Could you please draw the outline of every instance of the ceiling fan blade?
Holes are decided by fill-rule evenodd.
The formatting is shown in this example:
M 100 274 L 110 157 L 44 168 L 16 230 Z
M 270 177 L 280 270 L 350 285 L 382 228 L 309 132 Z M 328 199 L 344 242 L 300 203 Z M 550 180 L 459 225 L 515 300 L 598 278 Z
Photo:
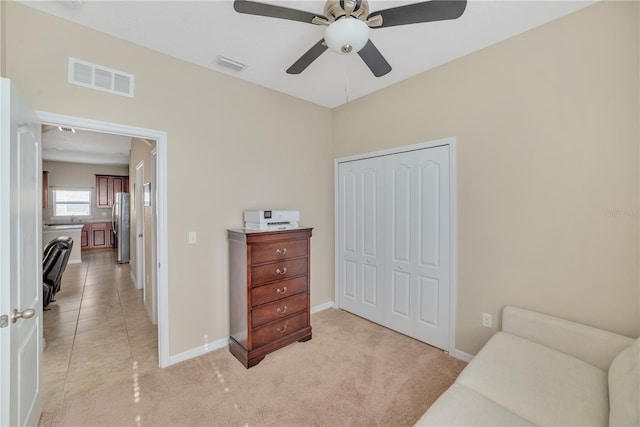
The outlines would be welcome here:
M 358 54 L 373 73 L 376 77 L 380 77 L 390 72 L 392 68 L 380 52 L 370 40 L 369 40 L 363 49 L 359 50 Z
M 378 16 L 382 16 L 382 26 L 372 28 L 380 28 L 418 23 L 455 19 L 461 16 L 466 8 L 467 0 L 431 0 L 429 1 L 406 5 L 373 12 L 367 18 Z
M 303 71 L 314 61 L 323 53 L 327 50 L 327 46 L 324 43 L 324 39 L 322 39 L 311 48 L 304 54 L 292 65 L 286 71 L 286 73 L 291 74 L 299 74 Z
M 234 9 L 239 13 L 277 18 L 302 22 L 309 23 L 316 17 L 324 18 L 326 20 L 322 15 L 317 15 L 309 12 L 263 3 L 246 0 L 234 0 Z

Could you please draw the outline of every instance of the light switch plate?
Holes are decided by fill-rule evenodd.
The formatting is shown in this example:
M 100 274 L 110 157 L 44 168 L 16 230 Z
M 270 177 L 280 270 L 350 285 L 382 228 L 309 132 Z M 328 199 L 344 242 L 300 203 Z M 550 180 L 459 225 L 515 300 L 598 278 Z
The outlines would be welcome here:
M 188 235 L 188 242 L 189 244 L 193 244 L 197 243 L 197 236 L 195 231 L 190 231 Z

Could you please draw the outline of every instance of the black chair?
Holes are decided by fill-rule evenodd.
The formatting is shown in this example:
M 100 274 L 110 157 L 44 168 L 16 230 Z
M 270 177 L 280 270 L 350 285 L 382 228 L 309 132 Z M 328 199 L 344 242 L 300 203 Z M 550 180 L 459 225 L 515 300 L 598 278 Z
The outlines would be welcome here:
M 62 276 L 66 268 L 73 246 L 73 239 L 67 236 L 61 236 L 47 243 L 44 250 L 43 265 L 43 307 L 45 307 L 51 302 L 55 301 L 55 294 L 60 291 Z M 45 298 L 50 295 L 48 302 Z M 47 285 L 50 289 L 46 289 Z
M 49 283 L 42 282 L 43 290 L 43 295 L 42 299 L 43 303 L 43 310 L 50 310 L 49 305 L 52 301 L 53 295 L 53 291 L 51 285 L 47 284 Z

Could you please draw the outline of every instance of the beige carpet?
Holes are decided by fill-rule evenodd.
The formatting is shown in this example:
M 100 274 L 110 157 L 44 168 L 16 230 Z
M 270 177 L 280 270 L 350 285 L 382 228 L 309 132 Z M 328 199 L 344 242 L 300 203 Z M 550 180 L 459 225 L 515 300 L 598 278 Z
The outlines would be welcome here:
M 157 369 L 137 374 L 133 365 L 131 380 L 67 400 L 59 416 L 41 420 L 41 425 L 86 426 L 256 426 L 267 425 L 290 426 L 412 426 L 430 405 L 455 379 L 465 364 L 439 350 L 340 310 L 328 309 L 312 316 L 313 339 L 305 343 L 296 343 L 269 355 L 259 365 L 247 370 L 225 348 L 165 369 Z

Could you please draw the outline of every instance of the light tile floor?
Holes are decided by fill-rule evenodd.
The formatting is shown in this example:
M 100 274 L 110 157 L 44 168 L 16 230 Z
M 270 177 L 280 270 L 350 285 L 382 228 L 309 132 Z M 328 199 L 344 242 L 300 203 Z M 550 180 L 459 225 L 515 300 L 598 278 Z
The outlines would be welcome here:
M 133 366 L 138 373 L 158 367 L 157 327 L 152 324 L 144 308 L 142 290 L 135 289 L 130 276 L 130 264 L 117 264 L 114 250 L 82 252 L 82 263 L 68 265 L 64 274 L 60 290 L 49 310 L 44 312 L 43 327 L 46 346 L 43 355 L 43 414 L 40 425 L 47 424 L 46 420 L 55 420 L 67 401 L 77 396 L 102 388 L 131 377 Z

